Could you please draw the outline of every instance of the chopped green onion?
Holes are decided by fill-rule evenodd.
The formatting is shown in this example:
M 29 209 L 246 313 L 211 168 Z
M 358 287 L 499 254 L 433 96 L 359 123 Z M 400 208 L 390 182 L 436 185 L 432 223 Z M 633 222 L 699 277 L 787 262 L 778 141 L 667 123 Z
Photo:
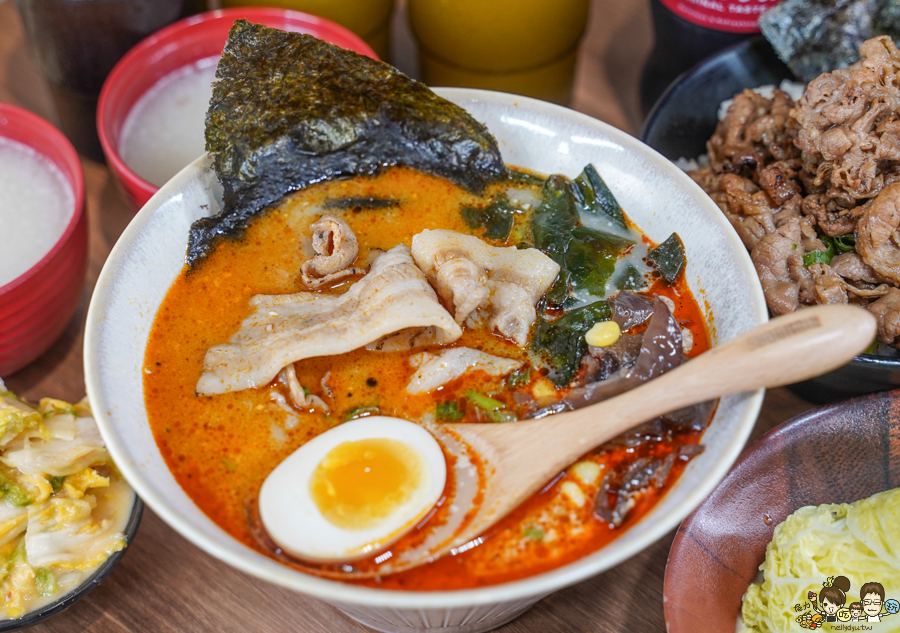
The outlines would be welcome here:
M 514 422 L 518 421 L 516 414 L 512 412 L 504 410 L 496 410 L 494 411 L 487 412 L 487 416 L 490 421 L 494 423 L 501 423 Z
M 465 395 L 473 404 L 486 411 L 495 411 L 503 408 L 506 406 L 503 402 L 496 400 L 478 392 L 470 391 Z
M 826 251 L 816 250 L 804 254 L 803 259 L 804 266 L 807 267 L 820 263 L 825 264 L 830 264 L 831 258 Z
M 545 534 L 544 530 L 538 527 L 526 527 L 523 531 L 524 536 L 530 539 L 541 540 L 544 538 Z
M 456 400 L 438 403 L 436 407 L 436 417 L 438 420 L 445 421 L 456 422 L 460 420 L 464 417 L 464 412 L 460 410 Z
M 842 252 L 853 252 L 855 249 L 855 237 L 853 233 L 832 237 L 835 247 Z
M 466 394 L 469 401 L 486 412 L 488 417 L 492 422 L 499 423 L 512 422 L 517 421 L 516 415 L 511 412 L 502 410 L 506 406 L 503 402 L 496 400 L 478 392 L 471 391 Z
M 507 379 L 507 387 L 511 389 L 527 384 L 530 380 L 531 370 L 527 367 L 520 368 L 512 372 Z
M 237 468 L 236 464 L 228 458 L 222 458 L 221 462 L 226 469 L 230 472 L 235 472 Z
M 379 408 L 376 406 L 362 406 L 349 409 L 344 416 L 344 421 L 349 421 L 356 418 L 370 416 L 379 413 Z

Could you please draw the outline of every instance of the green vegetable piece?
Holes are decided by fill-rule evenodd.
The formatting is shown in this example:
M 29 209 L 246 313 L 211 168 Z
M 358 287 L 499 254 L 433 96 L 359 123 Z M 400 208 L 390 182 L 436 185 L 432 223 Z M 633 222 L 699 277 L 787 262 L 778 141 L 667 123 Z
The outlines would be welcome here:
M 622 251 L 634 242 L 624 238 L 581 226 L 572 231 L 573 238 L 565 255 L 566 266 L 571 276 L 571 281 L 575 289 L 585 290 L 592 295 L 600 297 L 607 295 L 606 284 L 614 272 L 617 260 Z
M 628 229 L 623 210 L 592 164 L 588 164 L 580 175 L 574 180 L 573 192 L 579 213 L 593 215 L 601 214 L 607 217 L 622 229 Z
M 486 411 L 493 411 L 504 408 L 506 406 L 503 402 L 496 400 L 478 392 L 470 391 L 466 395 L 467 399 L 475 405 Z
M 35 577 L 35 585 L 41 596 L 48 596 L 53 595 L 58 591 L 58 587 L 54 575 L 50 569 L 44 568 L 40 568 L 36 570 Z
M 15 507 L 23 507 L 33 504 L 33 498 L 22 488 L 18 485 L 12 482 L 4 475 L 0 474 L 0 495 L 11 505 Z
M 27 429 L 42 425 L 43 416 L 35 410 L 21 408 L 18 406 L 0 400 L 0 439 L 9 434 L 13 436 Z
M 61 490 L 65 480 L 65 476 L 56 476 L 48 478 L 48 481 L 52 488 L 53 494 L 57 493 Z
M 819 235 L 820 240 L 826 246 L 826 250 L 816 250 L 804 254 L 803 259 L 804 266 L 808 267 L 818 263 L 830 264 L 834 256 L 835 250 L 835 243 L 833 239 L 825 235 Z
M 868 347 L 864 350 L 863 354 L 875 354 L 879 346 L 880 342 L 877 336 Z
M 514 169 L 509 169 L 507 173 L 508 180 L 515 184 L 534 186 L 542 186 L 545 181 L 543 178 L 532 174 Z
M 532 350 L 544 357 L 550 368 L 549 378 L 559 387 L 567 385 L 575 374 L 587 349 L 587 345 L 583 335 L 597 322 L 610 320 L 612 313 L 611 305 L 606 301 L 598 301 L 583 307 L 573 310 L 552 322 L 548 321 L 543 317 L 539 317 L 532 342 Z
M 540 540 L 544 538 L 545 534 L 544 530 L 538 527 L 524 527 L 523 532 L 524 536 L 529 539 Z
M 544 252 L 560 264 L 564 263 L 564 255 L 572 238 L 572 233 L 578 224 L 578 216 L 571 190 L 571 182 L 563 176 L 555 175 L 547 179 L 540 193 L 541 203 L 535 210 L 532 219 L 532 230 L 535 247 Z
M 852 233 L 834 237 L 832 239 L 836 249 L 842 252 L 851 252 L 855 251 L 855 235 Z
M 9 563 L 13 564 L 19 560 L 27 561 L 27 556 L 25 539 L 24 535 L 21 536 L 14 549 L 9 559 Z
M 536 248 L 540 249 L 560 265 L 561 269 L 558 279 L 547 293 L 547 303 L 552 306 L 564 306 L 569 296 L 574 292 L 580 290 L 597 297 L 606 296 L 606 284 L 615 269 L 615 263 L 622 250 L 634 242 L 625 238 L 579 225 L 579 220 L 572 183 L 564 177 L 558 175 L 549 177 L 541 191 L 541 203 L 532 216 L 532 231 Z
M 227 458 L 222 458 L 221 461 L 222 464 L 228 472 L 236 472 L 237 468 L 236 464 L 231 460 Z
M 507 378 L 507 387 L 511 389 L 526 385 L 530 382 L 531 370 L 528 366 L 523 368 L 520 368 L 512 372 Z
M 511 412 L 503 410 L 506 405 L 502 402 L 475 391 L 469 391 L 466 395 L 467 399 L 475 405 L 486 412 L 489 420 L 496 423 L 514 422 L 518 419 L 515 414 Z
M 344 421 L 349 421 L 356 418 L 367 417 L 379 413 L 379 408 L 376 406 L 358 406 L 360 407 L 355 407 L 347 411 L 344 415 Z
M 460 420 L 464 417 L 464 412 L 460 410 L 456 400 L 438 403 L 436 407 L 436 418 L 441 421 L 452 422 L 456 422 Z
M 573 289 L 570 272 L 565 268 L 561 267 L 560 272 L 556 280 L 549 290 L 545 293 L 544 298 L 547 305 L 559 308 L 564 306 Z
M 331 199 L 326 201 L 324 205 L 325 209 L 358 210 L 378 210 L 400 206 L 399 200 L 388 198 L 362 197 L 348 197 L 350 198 Z
M 665 281 L 670 284 L 674 282 L 683 269 L 686 263 L 686 258 L 683 244 L 677 233 L 673 233 L 661 244 L 649 252 L 647 258 L 656 268 Z
M 618 290 L 635 291 L 644 289 L 647 285 L 647 281 L 634 265 L 627 264 L 613 282 Z
M 484 229 L 484 237 L 494 240 L 506 241 L 509 237 L 515 221 L 515 216 L 518 211 L 509 201 L 505 195 L 499 195 L 488 206 L 482 209 L 475 207 L 464 207 L 461 211 L 463 218 L 469 227 L 473 229 Z
M 487 416 L 490 421 L 494 423 L 501 423 L 514 422 L 518 420 L 517 416 L 512 412 L 504 410 L 496 410 L 487 412 Z
M 283 196 L 321 181 L 372 175 L 394 166 L 404 166 L 448 179 L 473 193 L 481 193 L 488 184 L 508 177 L 497 143 L 484 126 L 458 106 L 442 98 L 389 65 L 304 34 L 289 33 L 237 19 L 229 34 L 217 71 L 206 122 L 206 149 L 214 155 L 214 168 L 224 190 L 222 214 L 197 221 L 191 229 L 187 261 L 190 267 L 201 261 L 222 237 L 239 237 L 252 217 L 279 201 Z

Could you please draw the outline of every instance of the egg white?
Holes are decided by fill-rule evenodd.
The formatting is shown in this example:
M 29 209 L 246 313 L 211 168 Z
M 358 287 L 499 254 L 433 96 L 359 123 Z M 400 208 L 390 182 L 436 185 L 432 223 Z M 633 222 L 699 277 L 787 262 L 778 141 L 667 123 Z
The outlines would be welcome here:
M 383 416 L 370 416 L 341 424 L 307 442 L 274 469 L 264 482 L 260 492 L 259 507 L 262 522 L 270 537 L 286 552 L 299 558 L 320 562 L 349 561 L 365 557 L 386 548 L 414 527 L 441 497 L 446 481 L 446 463 L 440 445 L 430 433 L 415 423 Z M 342 443 L 376 438 L 398 440 L 420 454 L 425 467 L 419 485 L 407 502 L 397 507 L 377 525 L 367 529 L 347 530 L 334 525 L 322 515 L 310 494 L 310 483 L 313 472 L 329 452 Z

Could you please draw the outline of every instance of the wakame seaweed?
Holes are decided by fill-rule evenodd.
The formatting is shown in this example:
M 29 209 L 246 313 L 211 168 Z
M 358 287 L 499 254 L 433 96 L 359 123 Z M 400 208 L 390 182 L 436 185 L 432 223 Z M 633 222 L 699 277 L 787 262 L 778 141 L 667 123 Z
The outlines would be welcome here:
M 659 273 L 668 284 L 673 283 L 686 264 L 686 257 L 683 244 L 677 233 L 672 233 L 664 242 L 655 248 L 649 251 L 647 258 L 655 267 Z
M 606 284 L 615 269 L 619 253 L 634 242 L 626 238 L 583 226 L 578 206 L 583 206 L 588 199 L 596 200 L 596 195 L 586 196 L 584 186 L 573 182 L 561 175 L 554 175 L 546 180 L 540 194 L 541 202 L 532 215 L 532 231 L 535 247 L 543 251 L 561 266 L 561 271 L 557 280 L 546 296 L 547 304 L 561 308 L 573 293 L 579 290 L 591 296 L 599 297 L 606 295 Z M 583 174 L 596 171 L 590 166 Z M 618 205 L 610 193 L 610 197 L 618 209 Z M 588 213 L 606 213 L 594 210 Z M 575 194 L 576 189 L 582 193 Z
M 589 163 L 574 181 L 572 189 L 576 202 L 576 206 L 579 212 L 594 215 L 602 214 L 621 228 L 627 230 L 627 224 L 625 220 L 624 212 L 612 193 L 593 166 Z
M 515 219 L 515 215 L 520 212 L 516 207 L 512 205 L 505 195 L 498 195 L 490 204 L 483 208 L 473 207 L 464 207 L 461 212 L 464 220 L 471 229 L 484 229 L 483 236 L 489 239 L 505 241 L 509 238 Z
M 448 179 L 474 193 L 481 193 L 488 183 L 508 176 L 495 140 L 484 127 L 464 111 L 391 66 L 303 34 L 283 32 L 238 19 L 231 30 L 218 67 L 206 123 L 206 149 L 213 154 L 216 173 L 224 189 L 224 209 L 219 215 L 198 220 L 191 229 L 187 261 L 191 266 L 209 253 L 215 240 L 222 236 L 239 237 L 251 217 L 282 199 L 287 194 L 324 180 L 372 175 L 390 166 L 404 166 Z
M 581 362 L 582 357 L 587 350 L 587 343 L 584 337 L 585 333 L 599 321 L 608 321 L 612 315 L 612 309 L 607 301 L 602 300 L 570 311 L 553 321 L 549 321 L 544 317 L 539 317 L 532 342 L 532 349 L 544 357 L 550 368 L 549 378 L 558 386 L 565 386 L 571 381 Z
M 358 210 L 376 210 L 397 207 L 401 203 L 397 200 L 388 198 L 362 197 L 351 197 L 326 200 L 324 204 L 325 209 Z

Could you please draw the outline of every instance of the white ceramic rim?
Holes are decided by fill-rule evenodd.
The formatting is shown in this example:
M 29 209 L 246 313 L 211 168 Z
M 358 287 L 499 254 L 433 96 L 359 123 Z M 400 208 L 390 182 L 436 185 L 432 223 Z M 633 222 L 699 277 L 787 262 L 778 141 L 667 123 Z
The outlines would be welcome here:
M 100 274 L 89 307 L 84 345 L 84 366 L 86 386 L 99 427 L 112 457 L 142 500 L 170 526 L 201 549 L 240 570 L 261 579 L 329 602 L 378 607 L 406 609 L 467 607 L 515 601 L 533 597 L 540 597 L 608 570 L 640 552 L 679 525 L 683 518 L 700 504 L 725 476 L 742 450 L 756 421 L 764 395 L 763 389 L 745 395 L 746 414 L 731 427 L 732 441 L 702 482 L 687 495 L 678 512 L 673 512 L 652 524 L 641 539 L 617 548 L 618 540 L 590 555 L 555 570 L 509 583 L 463 590 L 410 592 L 356 586 L 311 576 L 271 560 L 271 565 L 258 564 L 208 541 L 201 532 L 171 509 L 166 499 L 144 484 L 142 473 L 126 458 L 126 452 L 105 412 L 112 406 L 101 395 L 95 339 L 98 335 L 94 326 L 101 317 L 105 293 L 111 284 L 113 273 L 131 241 L 148 222 L 153 208 L 173 190 L 181 189 L 209 159 L 202 156 L 180 172 L 157 192 L 126 228 L 112 250 Z M 511 94 L 463 88 L 436 88 L 435 93 L 456 103 L 486 103 L 505 107 L 513 104 L 549 116 L 557 116 L 588 127 L 600 127 L 615 142 L 642 156 L 706 200 L 710 218 L 716 223 L 750 271 L 754 270 L 749 255 L 728 221 L 702 189 L 672 163 L 630 135 L 590 116 L 547 102 Z M 757 285 L 750 291 L 757 295 L 758 322 L 766 322 L 768 316 L 761 288 Z

